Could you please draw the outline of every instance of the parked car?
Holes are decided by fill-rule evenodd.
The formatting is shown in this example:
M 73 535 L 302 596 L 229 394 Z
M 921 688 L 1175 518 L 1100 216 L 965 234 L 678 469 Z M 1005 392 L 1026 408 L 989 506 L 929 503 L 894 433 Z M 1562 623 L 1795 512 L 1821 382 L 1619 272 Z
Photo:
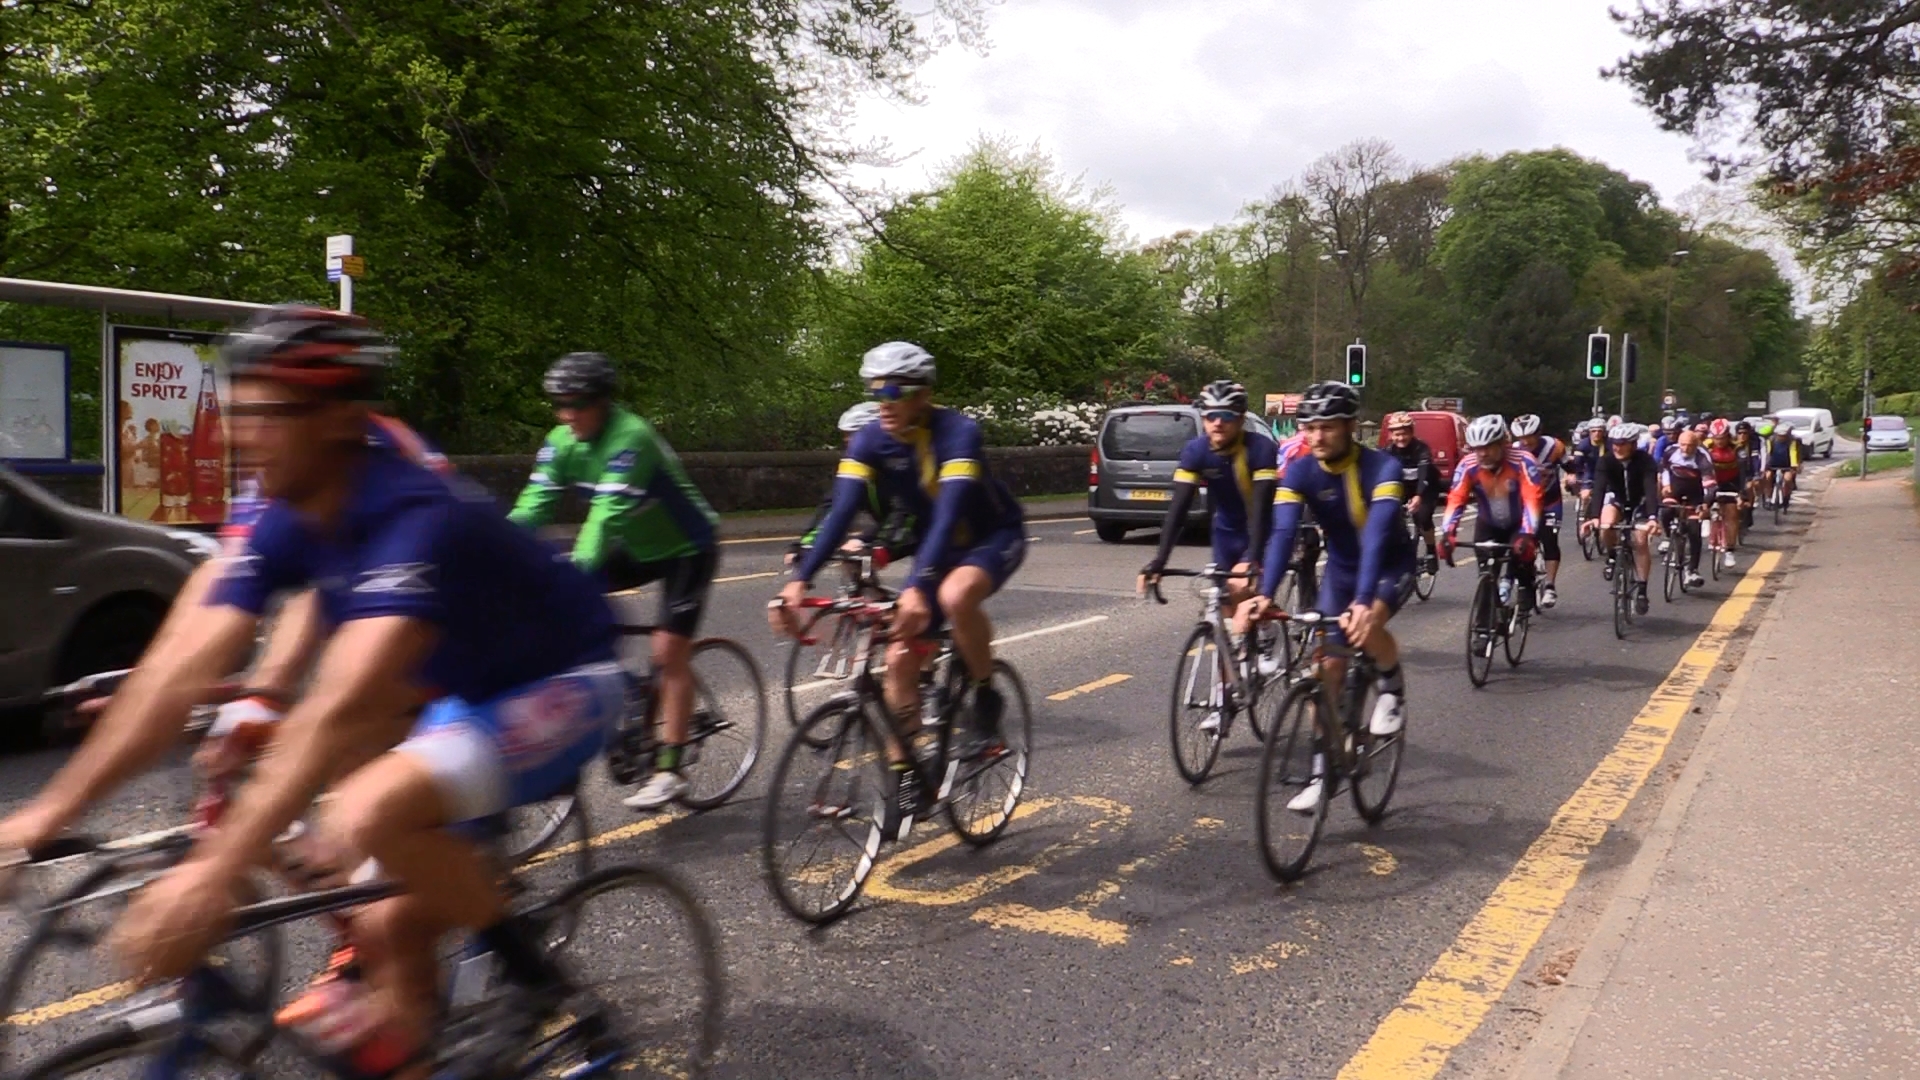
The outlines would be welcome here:
M 171 601 L 195 566 L 219 549 L 207 534 L 140 523 L 69 505 L 13 471 L 0 465 L 0 614 L 0 707 L 36 703 L 47 689 L 89 673 L 132 666 L 161 623 Z
M 1447 411 L 1414 411 L 1409 414 L 1414 422 L 1415 436 L 1429 447 L 1443 483 L 1449 482 L 1464 450 L 1466 430 L 1468 422 L 1464 415 Z M 1377 446 L 1384 447 L 1390 439 L 1383 427 L 1377 440 Z
M 1912 446 L 1911 432 L 1905 419 L 1899 416 L 1886 415 L 1871 417 L 1871 430 L 1866 433 L 1866 445 L 1869 450 L 1906 450 Z
M 1801 444 L 1804 457 L 1831 457 L 1834 443 L 1834 422 L 1831 412 L 1823 408 L 1804 407 L 1780 410 L 1774 414 L 1777 422 L 1791 423 L 1795 437 Z
M 1124 405 L 1108 412 L 1091 456 L 1087 507 L 1100 540 L 1118 543 L 1131 528 L 1157 527 L 1162 523 L 1171 494 L 1175 466 L 1184 446 L 1201 432 L 1199 411 L 1190 405 Z M 1210 512 L 1204 487 L 1197 491 L 1188 521 L 1208 522 Z

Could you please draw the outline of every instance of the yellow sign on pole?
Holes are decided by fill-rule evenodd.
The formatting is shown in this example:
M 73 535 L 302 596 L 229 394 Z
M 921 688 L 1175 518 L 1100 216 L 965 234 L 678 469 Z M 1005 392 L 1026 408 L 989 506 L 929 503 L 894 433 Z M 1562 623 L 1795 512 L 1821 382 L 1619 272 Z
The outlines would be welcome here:
M 339 256 L 340 270 L 344 275 L 357 278 L 365 275 L 365 257 L 354 255 Z

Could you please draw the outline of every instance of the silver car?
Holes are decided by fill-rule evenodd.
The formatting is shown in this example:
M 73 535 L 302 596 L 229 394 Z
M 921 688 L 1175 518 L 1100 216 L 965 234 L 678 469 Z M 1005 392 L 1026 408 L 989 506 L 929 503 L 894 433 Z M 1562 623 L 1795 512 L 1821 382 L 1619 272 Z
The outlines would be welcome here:
M 1911 448 L 1911 434 L 1905 419 L 1899 416 L 1873 416 L 1870 431 L 1866 433 L 1865 440 L 1867 448 L 1874 451 L 1892 451 L 1905 450 Z
M 48 688 L 95 672 L 132 666 L 159 626 L 171 602 L 195 566 L 218 550 L 217 542 L 204 534 L 143 524 L 67 504 L 11 470 L 0 465 L 0 707 L 35 703 Z

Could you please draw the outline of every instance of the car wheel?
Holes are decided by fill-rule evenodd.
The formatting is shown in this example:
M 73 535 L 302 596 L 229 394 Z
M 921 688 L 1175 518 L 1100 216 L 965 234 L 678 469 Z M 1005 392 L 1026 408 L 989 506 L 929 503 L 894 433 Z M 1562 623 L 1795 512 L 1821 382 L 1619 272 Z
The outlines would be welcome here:
M 1106 522 L 1095 522 L 1095 529 L 1096 533 L 1101 542 L 1116 543 L 1123 540 L 1127 531 L 1126 527 L 1118 523 Z
M 89 674 L 132 667 L 139 659 L 164 619 L 166 608 L 154 598 L 129 596 L 111 600 L 97 607 L 84 616 L 70 633 L 54 672 L 55 685 L 71 682 Z M 79 733 L 64 726 L 48 729 L 49 738 L 55 741 Z

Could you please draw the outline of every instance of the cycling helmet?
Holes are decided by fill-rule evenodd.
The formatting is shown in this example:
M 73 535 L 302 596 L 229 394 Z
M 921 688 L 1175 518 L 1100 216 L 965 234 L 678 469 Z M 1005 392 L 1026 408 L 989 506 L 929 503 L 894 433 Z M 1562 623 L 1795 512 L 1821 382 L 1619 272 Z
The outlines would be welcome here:
M 1395 430 L 1406 429 L 1414 427 L 1414 421 L 1412 415 L 1405 411 L 1397 411 L 1386 415 L 1384 423 L 1388 430 Z
M 1673 415 L 1669 415 L 1662 418 L 1660 425 L 1662 430 L 1670 433 L 1675 431 L 1681 426 L 1681 422 L 1678 416 Z
M 1610 442 L 1621 443 L 1630 443 L 1637 442 L 1641 433 L 1640 425 L 1628 423 L 1616 423 L 1607 429 L 1607 436 Z
M 1203 411 L 1222 410 L 1245 412 L 1248 404 L 1248 395 L 1243 385 L 1232 380 L 1222 379 L 1209 383 L 1195 399 L 1194 404 Z
M 1776 421 L 1775 430 L 1777 434 L 1790 434 L 1794 429 L 1790 421 L 1784 420 Z
M 931 354 L 918 345 L 903 341 L 893 341 L 876 346 L 865 353 L 858 373 L 862 380 L 894 380 L 930 384 L 935 381 L 935 361 Z
M 1359 411 L 1359 396 L 1352 388 L 1342 383 L 1327 381 L 1312 385 L 1305 391 L 1296 413 L 1296 419 L 1301 423 L 1320 420 L 1349 419 L 1357 418 Z
M 318 389 L 348 397 L 371 395 L 395 350 L 363 317 L 328 309 L 303 305 L 278 305 L 256 313 L 221 339 L 219 348 L 234 377 L 257 377 Z
M 1608 417 L 1605 422 L 1605 426 L 1609 429 L 1625 422 L 1624 418 L 1616 413 Z
M 861 429 L 880 417 L 879 406 L 877 402 L 865 401 L 854 405 L 843 412 L 838 421 L 838 429 L 843 432 L 851 433 Z
M 1716 418 L 1708 425 L 1708 433 L 1711 438 L 1729 437 L 1732 433 L 1732 427 L 1725 418 Z
M 1467 427 L 1466 441 L 1468 448 L 1477 450 L 1506 441 L 1508 437 L 1508 424 L 1500 414 L 1487 414 L 1474 419 Z
M 1776 427 L 1772 422 L 1762 421 L 1757 428 L 1757 434 L 1764 436 L 1771 436 L 1775 433 Z
M 1522 414 L 1513 420 L 1511 426 L 1511 433 L 1516 438 L 1524 438 L 1537 434 L 1541 425 L 1540 417 L 1533 414 Z
M 612 361 L 600 352 L 574 352 L 562 356 L 551 365 L 543 379 L 543 391 L 548 398 L 585 398 L 598 399 L 612 397 L 615 388 L 616 372 Z

